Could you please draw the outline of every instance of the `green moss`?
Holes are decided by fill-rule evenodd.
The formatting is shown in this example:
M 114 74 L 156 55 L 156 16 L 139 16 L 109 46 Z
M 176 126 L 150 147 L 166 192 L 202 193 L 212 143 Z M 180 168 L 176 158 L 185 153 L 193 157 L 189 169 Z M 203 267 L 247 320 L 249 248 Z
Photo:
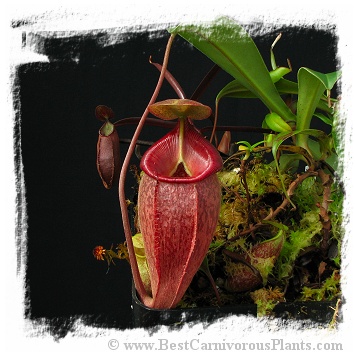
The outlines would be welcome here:
M 321 181 L 315 177 L 309 177 L 298 186 L 292 199 L 296 203 L 298 219 L 294 219 L 292 224 L 278 263 L 278 277 L 281 279 L 289 277 L 293 269 L 293 264 L 301 252 L 306 248 L 313 245 L 318 247 L 322 237 L 321 235 L 323 227 L 319 217 L 319 206 L 322 199 L 322 191 L 323 189 Z M 331 221 L 331 239 L 337 239 L 338 253 L 333 260 L 336 265 L 340 267 L 340 256 L 341 238 L 343 234 L 342 221 L 342 212 L 343 194 L 338 186 L 333 185 L 333 190 L 329 207 L 329 214 Z
M 326 250 L 310 262 L 304 262 L 301 258 L 308 248 L 313 255 L 325 248 L 321 246 L 324 236 L 324 228 L 320 214 L 320 208 L 324 203 L 324 187 L 319 175 L 309 176 L 300 182 L 298 174 L 290 171 L 279 175 L 275 166 L 266 162 L 262 155 L 252 157 L 243 164 L 238 156 L 227 159 L 223 169 L 218 175 L 222 189 L 222 199 L 218 225 L 208 253 L 210 271 L 218 283 L 223 302 L 235 302 L 248 296 L 258 307 L 258 317 L 270 314 L 277 303 L 284 300 L 284 294 L 292 299 L 317 300 L 333 298 L 340 294 L 339 275 L 334 274 L 340 267 L 340 252 L 343 233 L 342 216 L 343 192 L 337 183 L 333 183 L 331 197 L 326 202 L 329 206 L 327 212 L 331 221 L 331 225 L 327 249 L 331 246 L 333 256 L 329 256 Z M 264 223 L 268 221 L 287 226 L 284 243 L 280 255 L 276 257 L 261 256 L 257 259 L 249 254 L 256 245 L 266 241 L 275 234 L 276 228 Z M 259 272 L 262 279 L 263 289 L 253 290 L 259 286 L 255 286 L 247 290 L 236 290 L 232 292 L 226 288 L 230 279 L 243 282 L 246 278 L 246 272 L 251 273 L 250 268 L 238 261 L 238 256 L 247 261 Z M 291 183 L 297 187 L 291 192 L 292 204 L 285 205 L 285 198 L 282 181 L 287 190 Z M 223 253 L 224 249 L 234 253 L 236 259 L 226 258 Z M 209 298 L 206 290 L 201 292 L 205 303 Z M 320 285 L 319 275 L 330 277 Z M 266 218 L 278 209 L 278 214 L 271 218 Z M 325 270 L 321 273 L 322 268 L 324 263 Z M 238 276 L 238 268 L 242 271 Z
M 233 169 L 235 170 L 227 171 L 221 171 L 217 173 L 217 175 L 220 181 L 222 186 L 231 187 L 238 186 L 241 184 L 240 179 L 239 170 L 237 169 Z
M 293 197 L 293 201 L 297 207 L 297 209 L 301 214 L 309 211 L 310 210 L 314 210 L 317 205 L 321 201 L 322 195 L 322 189 L 323 191 L 322 185 L 320 181 L 317 177 L 309 177 L 303 181 L 296 189 Z
M 303 287 L 301 294 L 302 294 L 301 300 L 304 301 L 310 300 L 315 301 L 332 300 L 336 298 L 340 293 L 340 275 L 338 270 L 335 270 L 331 276 L 324 281 L 320 288 L 307 287 Z
M 222 203 L 220 211 L 219 220 L 219 226 L 222 231 L 220 232 L 225 238 L 229 239 L 233 237 L 237 234 L 238 228 L 240 226 L 245 226 L 247 222 L 247 218 L 246 209 L 244 202 L 239 200 L 235 200 L 228 202 Z M 224 229 L 221 228 L 224 227 Z
M 336 241 L 337 249 L 337 253 L 332 259 L 336 266 L 340 268 L 341 247 L 342 237 L 344 236 L 343 217 L 343 205 L 344 195 L 339 188 L 335 188 L 332 192 L 331 199 L 329 206 L 329 215 L 332 222 L 331 232 L 332 234 L 332 238 Z
M 267 282 L 268 277 L 272 271 L 274 267 L 275 262 L 275 258 L 273 255 L 272 257 L 264 258 L 254 258 L 253 261 L 253 266 L 259 271 L 263 281 L 264 286 Z
M 276 287 L 275 289 L 269 288 L 262 288 L 250 293 L 250 295 L 254 302 L 257 306 L 257 316 L 260 317 L 267 315 L 270 315 L 276 305 L 280 302 L 284 301 L 284 295 L 280 289 Z
M 270 192 L 278 192 L 282 193 L 282 188 L 281 179 L 287 184 L 290 183 L 290 177 L 287 173 L 283 173 L 280 178 L 275 166 L 267 163 L 260 157 L 257 157 L 250 161 L 245 168 L 246 174 L 246 181 L 250 195 L 261 196 Z M 245 192 L 245 188 L 243 185 L 240 173 L 241 162 L 239 161 L 229 163 L 225 169 L 218 173 L 218 177 L 223 187 L 227 188 L 226 196 L 229 197 L 228 193 L 237 193 L 244 198 Z
M 248 171 L 246 176 L 247 180 L 248 187 L 251 194 L 259 196 L 263 195 L 267 193 L 274 192 L 282 193 L 282 185 L 281 181 L 284 180 L 285 184 L 289 183 L 290 179 L 288 175 L 284 173 L 280 177 L 275 167 L 272 165 L 261 162 L 254 166 L 252 170 Z
M 294 228 L 289 230 L 287 238 L 285 242 L 278 261 L 278 278 L 283 279 L 289 277 L 293 269 L 294 263 L 302 250 L 314 244 L 318 244 L 316 237 L 322 230 L 322 225 L 319 219 L 319 209 L 314 209 L 303 214 L 303 217 L 298 224 L 294 224 Z

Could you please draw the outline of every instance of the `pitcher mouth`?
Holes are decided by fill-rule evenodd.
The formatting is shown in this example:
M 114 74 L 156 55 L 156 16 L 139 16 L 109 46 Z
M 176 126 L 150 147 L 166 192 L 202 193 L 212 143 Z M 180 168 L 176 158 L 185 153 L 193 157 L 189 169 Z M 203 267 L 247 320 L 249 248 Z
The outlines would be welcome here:
M 208 140 L 203 137 L 189 119 L 178 120 L 176 127 L 152 146 L 142 157 L 140 165 L 141 169 L 148 175 L 162 182 L 168 182 L 191 183 L 200 181 L 220 170 L 223 165 L 222 159 L 218 151 Z

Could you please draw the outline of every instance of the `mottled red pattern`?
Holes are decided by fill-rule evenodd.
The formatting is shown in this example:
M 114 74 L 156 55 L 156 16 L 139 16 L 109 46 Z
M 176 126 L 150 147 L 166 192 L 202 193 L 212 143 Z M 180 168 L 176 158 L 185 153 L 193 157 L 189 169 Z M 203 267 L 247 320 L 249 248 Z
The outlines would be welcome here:
M 150 272 L 153 296 L 153 308 L 172 308 L 179 302 L 205 257 L 214 233 L 218 219 L 221 195 L 219 183 L 215 173 L 202 181 L 189 184 L 181 184 L 165 182 L 160 182 L 146 175 L 141 179 L 138 201 L 138 212 L 140 225 L 143 236 L 147 260 Z
M 177 123 L 176 127 L 152 146 L 144 155 L 141 160 L 140 166 L 144 172 L 160 181 L 185 183 L 198 182 L 215 173 L 222 168 L 223 163 L 220 155 L 216 148 L 206 139 L 204 138 L 189 120 L 185 120 L 184 129 L 184 135 L 182 149 L 184 165 L 190 170 L 192 176 L 177 178 L 171 173 L 176 166 L 179 159 L 179 138 L 180 122 Z
M 243 263 L 233 263 L 233 274 L 226 279 L 225 286 L 226 289 L 233 292 L 242 292 L 247 291 L 253 289 L 263 283 L 261 277 L 255 274 L 252 269 Z
M 263 258 L 278 257 L 282 249 L 284 242 L 284 234 L 279 237 L 270 239 L 255 245 L 251 250 L 251 255 L 254 257 L 259 258 Z
M 252 269 L 245 264 L 241 263 L 234 263 L 233 274 L 229 276 L 226 281 L 226 288 L 231 291 L 236 292 L 241 292 L 250 290 L 255 288 L 262 283 L 259 276 L 254 273 Z M 273 238 L 263 242 L 256 244 L 251 250 L 249 254 L 245 255 L 245 259 L 249 264 L 253 265 L 257 264 L 260 258 L 265 259 L 272 258 L 273 262 L 278 258 L 282 249 L 284 242 L 284 235 Z M 270 264 L 270 261 L 267 263 Z
M 98 172 L 102 180 L 104 187 L 108 189 L 112 188 L 112 184 L 118 180 L 120 162 L 119 141 L 118 133 L 115 128 L 110 135 L 106 136 L 102 134 L 100 128 L 99 135 L 97 145 L 97 158 L 96 163 Z
M 138 198 L 138 215 L 145 248 L 145 253 L 149 267 L 153 299 L 150 307 L 159 308 L 171 308 L 176 306 L 181 299 L 201 264 L 207 252 L 215 231 L 220 210 L 221 190 L 216 174 L 222 167 L 222 160 L 216 148 L 202 136 L 188 119 L 183 122 L 179 121 L 174 129 L 151 147 L 145 154 L 141 161 L 141 167 L 144 173 L 140 183 Z M 183 128 L 183 140 L 178 139 Z

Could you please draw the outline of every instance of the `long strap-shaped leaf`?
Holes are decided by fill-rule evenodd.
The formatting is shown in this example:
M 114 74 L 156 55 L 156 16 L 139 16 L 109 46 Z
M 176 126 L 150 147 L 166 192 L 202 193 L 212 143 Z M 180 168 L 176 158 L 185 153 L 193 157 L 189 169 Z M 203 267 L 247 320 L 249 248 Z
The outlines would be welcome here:
M 297 130 L 306 130 L 310 128 L 310 123 L 320 99 L 325 91 L 330 91 L 340 76 L 340 72 L 334 72 L 326 74 L 320 73 L 303 67 L 298 70 L 298 83 L 299 87 L 298 91 L 297 114 Z M 297 144 L 308 150 L 308 135 L 304 134 L 299 134 L 297 137 Z
M 238 80 L 233 80 L 223 87 L 216 97 L 216 102 L 224 97 L 243 98 L 257 98 L 257 96 L 249 90 L 240 84 Z M 298 94 L 298 83 L 282 78 L 275 83 L 275 86 L 280 95 L 287 94 Z M 333 114 L 334 110 L 333 108 L 328 106 L 327 102 L 327 98 L 324 94 L 317 104 L 317 108 L 329 114 Z M 330 98 L 330 100 L 332 103 L 336 102 L 336 99 Z
M 284 120 L 295 122 L 295 117 L 280 96 L 272 81 L 268 70 L 254 42 L 244 29 L 232 19 L 227 17 L 223 17 L 210 24 L 202 25 L 181 25 L 169 31 L 172 33 L 178 34 L 189 42 L 208 57 L 216 64 L 236 79 L 245 87 L 261 99 L 270 110 L 280 115 Z

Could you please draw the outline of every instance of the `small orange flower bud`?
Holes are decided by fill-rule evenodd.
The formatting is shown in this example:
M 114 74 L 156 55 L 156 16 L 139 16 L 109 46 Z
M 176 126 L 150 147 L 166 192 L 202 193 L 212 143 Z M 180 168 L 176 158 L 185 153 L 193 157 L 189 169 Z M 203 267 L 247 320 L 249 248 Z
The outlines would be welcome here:
M 104 255 L 106 251 L 103 247 L 104 246 L 97 246 L 93 249 L 93 253 L 94 257 L 98 260 L 104 260 Z

